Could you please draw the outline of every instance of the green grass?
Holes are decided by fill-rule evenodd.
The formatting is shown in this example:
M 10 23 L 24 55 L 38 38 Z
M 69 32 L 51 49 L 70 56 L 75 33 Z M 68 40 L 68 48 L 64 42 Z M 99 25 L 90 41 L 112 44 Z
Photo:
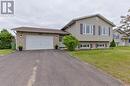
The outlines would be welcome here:
M 0 51 L 0 56 L 9 54 L 14 52 L 14 50 L 8 49 L 3 49 L 1 50 Z
M 89 63 L 96 66 L 97 67 L 105 71 L 115 77 L 125 82 L 126 83 L 130 83 L 130 47 L 115 47 L 117 48 L 110 49 L 106 49 L 90 50 L 76 51 L 70 52 L 73 56 L 79 58 L 81 60 Z

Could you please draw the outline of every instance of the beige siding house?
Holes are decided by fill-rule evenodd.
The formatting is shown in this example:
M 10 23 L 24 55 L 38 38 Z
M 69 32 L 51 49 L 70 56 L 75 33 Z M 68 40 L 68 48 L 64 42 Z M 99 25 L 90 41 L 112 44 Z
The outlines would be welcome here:
M 16 35 L 16 48 L 18 48 L 18 46 L 23 46 L 23 50 L 33 50 L 48 49 L 54 49 L 57 44 L 59 46 L 60 45 L 59 38 L 61 36 L 63 36 L 68 34 L 70 33 L 60 30 L 53 29 L 43 28 L 27 27 L 19 27 L 17 28 L 11 29 L 15 31 Z
M 60 48 L 64 47 L 63 43 L 62 45 L 62 40 L 63 36 L 70 34 L 77 38 L 79 40 L 80 44 L 77 48 L 82 49 L 87 49 L 104 48 L 108 48 L 110 43 L 112 40 L 112 33 L 113 35 L 112 29 L 115 25 L 110 21 L 105 18 L 99 14 L 98 14 L 96 15 L 87 16 L 75 19 L 74 19 L 71 21 L 60 30 L 49 29 L 43 28 L 25 27 L 20 27 L 12 29 L 13 30 L 16 32 L 16 46 L 23 46 L 24 51 L 25 50 L 29 50 L 46 49 L 54 49 L 57 44 Z
M 103 48 L 108 48 L 110 43 L 112 40 L 112 36 L 113 32 L 112 32 L 113 30 L 112 29 L 115 25 L 111 22 L 99 14 L 95 15 L 87 16 L 75 19 L 70 22 L 64 27 L 61 29 L 63 30 L 70 33 L 71 34 L 79 40 L 80 42 L 79 48 L 82 49 L 88 49 Z

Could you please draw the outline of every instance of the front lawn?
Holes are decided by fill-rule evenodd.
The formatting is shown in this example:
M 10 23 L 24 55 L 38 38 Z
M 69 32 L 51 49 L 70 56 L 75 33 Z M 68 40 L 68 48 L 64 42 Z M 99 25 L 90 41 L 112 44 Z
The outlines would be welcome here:
M 1 50 L 0 51 L 0 56 L 9 54 L 14 52 L 14 50 L 8 49 L 3 49 Z
M 117 48 L 110 49 L 106 49 L 92 50 L 74 51 L 70 53 L 75 57 L 79 58 L 81 60 L 89 63 L 96 66 L 97 67 L 105 71 L 115 77 L 120 79 L 126 83 L 130 83 L 130 47 L 115 47 Z

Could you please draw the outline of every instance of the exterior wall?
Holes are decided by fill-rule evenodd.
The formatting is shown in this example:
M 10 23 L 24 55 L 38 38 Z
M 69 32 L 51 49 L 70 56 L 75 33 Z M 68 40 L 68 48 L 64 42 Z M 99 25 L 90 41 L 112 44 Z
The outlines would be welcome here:
M 89 18 L 76 21 L 77 22 L 70 27 L 65 30 L 67 31 L 77 38 L 79 41 L 110 41 L 108 42 L 112 41 L 112 25 L 109 24 L 98 17 L 92 17 L 94 18 Z M 95 35 L 81 34 L 80 33 L 80 24 L 83 23 L 84 24 L 95 25 Z M 111 33 L 110 36 L 100 35 L 98 35 L 98 28 L 99 24 L 101 26 L 110 27 L 111 28 L 110 33 Z
M 24 34 L 25 33 L 19 32 L 17 32 L 16 35 L 16 49 L 18 49 L 18 46 L 23 46 L 23 49 L 25 49 L 25 44 L 26 38 Z
M 90 49 L 103 48 L 109 48 L 109 42 L 102 42 L 104 41 L 100 42 L 102 41 L 98 42 L 94 41 L 96 42 L 92 42 L 86 41 L 88 42 L 80 42 L 79 48 L 82 49 Z M 89 47 L 81 47 L 82 44 L 82 46 L 85 45 L 89 45 Z M 103 46 L 96 46 L 98 45 L 105 45 Z
M 56 44 L 59 45 L 59 35 L 57 34 L 47 34 L 39 33 L 35 33 L 21 32 L 17 32 L 16 35 L 16 47 L 17 49 L 19 45 L 23 46 L 23 50 L 26 50 L 26 36 L 29 35 L 34 35 L 47 36 L 53 36 L 53 42 L 54 48 Z
M 113 38 L 117 46 L 124 46 L 124 43 L 122 39 L 121 39 L 123 35 L 123 34 L 118 33 L 120 32 L 114 31 L 113 32 Z

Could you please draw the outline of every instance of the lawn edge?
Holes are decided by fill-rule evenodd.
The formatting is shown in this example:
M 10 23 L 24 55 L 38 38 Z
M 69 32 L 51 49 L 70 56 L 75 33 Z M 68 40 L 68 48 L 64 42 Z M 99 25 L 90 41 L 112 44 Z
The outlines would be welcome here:
M 71 57 L 76 59 L 86 65 L 88 65 L 94 69 L 95 69 L 107 76 L 113 79 L 114 79 L 120 83 L 124 86 L 130 86 L 129 84 L 125 83 L 121 80 L 115 77 L 101 69 L 97 67 L 96 66 L 89 63 L 81 60 L 77 57 L 74 56 L 69 53 L 71 52 L 67 52 Z
M 0 56 L 7 56 L 12 54 L 16 52 L 16 50 L 14 50 L 10 53 L 6 54 L 1 54 Z

